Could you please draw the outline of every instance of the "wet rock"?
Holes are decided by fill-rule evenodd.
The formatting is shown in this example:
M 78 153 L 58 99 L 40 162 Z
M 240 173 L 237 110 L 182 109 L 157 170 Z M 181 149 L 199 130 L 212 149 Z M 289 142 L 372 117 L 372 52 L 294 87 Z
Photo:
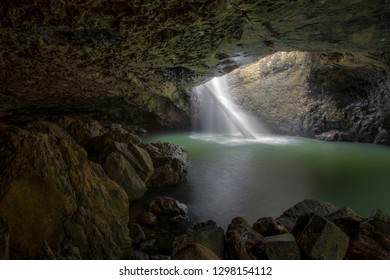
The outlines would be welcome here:
M 380 210 L 376 210 L 369 218 L 361 223 L 359 228 L 358 235 L 358 239 L 352 240 L 346 258 L 351 259 L 390 259 L 390 215 Z
M 8 225 L 4 219 L 0 218 L 0 260 L 8 260 L 9 258 L 9 229 Z
M 144 212 L 140 214 L 137 219 L 140 224 L 146 226 L 156 225 L 158 220 L 157 216 L 154 213 L 150 212 Z
M 271 217 L 266 217 L 258 219 L 253 225 L 252 228 L 257 232 L 263 236 L 265 237 L 274 235 L 278 235 L 286 233 L 288 233 L 287 229 L 281 224 L 273 218 Z
M 154 172 L 149 181 L 148 186 L 157 188 L 171 186 L 179 184 L 184 180 L 188 172 L 188 155 L 187 150 L 177 145 L 169 143 L 161 142 L 149 144 L 142 146 L 150 155 L 153 162 Z
M 189 244 L 193 244 L 198 243 L 209 249 L 221 259 L 225 258 L 224 257 L 224 230 L 220 227 L 213 221 L 208 221 L 195 224 L 191 229 L 187 230 L 186 234 L 176 237 L 173 243 L 173 254 L 175 254 L 183 248 Z
M 306 255 L 311 259 L 326 259 L 335 260 L 344 258 L 348 249 L 349 241 L 348 237 L 341 229 L 325 218 L 317 215 L 310 215 L 304 220 L 308 220 L 307 224 L 302 231 L 295 231 L 294 234 L 297 240 L 297 244 Z
M 260 255 L 256 251 L 256 245 L 263 242 L 263 236 L 253 230 L 247 222 L 243 218 L 237 217 L 232 220 L 227 229 L 225 240 L 227 248 L 227 253 L 228 259 L 249 260 L 259 259 Z
M 115 259 L 120 257 L 122 248 L 128 246 L 130 242 L 127 225 L 128 221 L 128 202 L 127 195 L 119 185 L 108 178 L 101 167 L 97 164 L 88 160 L 86 152 L 77 144 L 67 132 L 54 124 L 46 123 L 39 132 L 40 124 L 36 124 L 34 129 L 27 130 L 13 126 L 0 132 L 0 166 L 3 171 L 0 175 L 1 184 L 0 189 L 0 217 L 7 219 L 12 237 L 10 241 L 10 258 L 38 258 L 41 253 L 45 240 L 53 252 L 59 251 L 64 244 L 71 244 L 78 248 L 83 259 Z M 90 215 L 85 216 L 78 210 L 80 205 L 90 210 Z M 50 125 L 50 130 L 45 129 Z
M 310 199 L 305 199 L 287 210 L 279 217 L 275 220 L 283 225 L 284 225 L 287 230 L 291 231 L 294 227 L 295 223 L 300 217 L 308 214 L 313 213 L 320 216 L 326 216 L 333 212 L 337 210 L 337 208 L 329 203 L 325 202 L 321 202 L 316 200 Z
M 263 243 L 265 254 L 268 260 L 297 260 L 301 259 L 300 250 L 293 235 L 289 233 L 285 233 L 283 234 L 266 237 L 264 238 Z
M 149 211 L 159 216 L 159 215 L 163 215 L 173 217 L 179 215 L 187 216 L 187 207 L 185 204 L 181 203 L 175 199 L 170 197 L 160 197 L 152 201 L 149 205 Z
M 341 229 L 348 235 L 350 239 L 358 239 L 360 223 L 364 220 L 361 216 L 357 215 L 353 210 L 347 207 L 344 207 L 339 209 L 327 216 L 325 217 L 332 222 Z
M 144 232 L 140 226 L 139 224 L 133 223 L 132 223 L 129 228 L 130 239 L 131 238 L 134 244 L 135 243 L 139 243 L 145 240 L 146 238 L 146 236 Z
M 168 219 L 172 224 L 183 225 L 187 224 L 189 222 L 189 218 L 187 216 L 181 215 L 177 215 Z
M 187 244 L 172 256 L 173 261 L 174 260 L 220 260 L 220 258 L 212 251 L 206 247 L 201 244 L 197 243 L 193 243 L 195 244 Z

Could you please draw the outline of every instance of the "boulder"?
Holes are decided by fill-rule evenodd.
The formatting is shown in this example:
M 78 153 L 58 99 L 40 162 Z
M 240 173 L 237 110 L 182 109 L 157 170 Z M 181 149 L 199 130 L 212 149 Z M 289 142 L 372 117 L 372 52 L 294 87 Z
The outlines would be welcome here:
M 319 259 L 338 260 L 344 258 L 348 249 L 349 239 L 347 235 L 339 228 L 334 224 L 325 218 L 317 215 L 303 216 L 304 222 L 298 221 L 297 224 L 302 230 L 298 230 L 294 228 L 293 232 L 297 240 L 297 244 L 306 256 L 311 259 Z
M 364 220 L 361 216 L 357 215 L 353 210 L 347 207 L 344 207 L 339 209 L 327 216 L 325 217 L 332 222 L 341 229 L 348 235 L 350 239 L 356 240 L 358 239 L 360 223 Z
M 152 251 L 156 243 L 156 239 L 152 239 L 150 240 L 144 241 L 139 244 L 139 249 L 144 252 L 149 253 Z
M 140 214 L 137 219 L 139 223 L 140 224 L 146 226 L 156 225 L 158 220 L 157 216 L 154 213 L 150 212 L 144 212 Z
M 139 224 L 133 223 L 129 226 L 129 233 L 131 238 L 134 244 L 135 243 L 139 243 L 146 240 L 146 236 L 144 232 L 140 226 Z
M 8 260 L 9 258 L 9 229 L 8 225 L 5 220 L 0 218 L 0 260 Z
M 186 245 L 172 256 L 173 261 L 174 260 L 220 260 L 220 258 L 212 251 L 208 248 L 198 243 L 194 243 L 196 244 L 188 244 Z
M 380 210 L 376 210 L 369 218 L 362 222 L 361 222 L 358 233 L 358 238 L 352 240 L 346 258 L 349 259 L 390 259 L 390 215 Z
M 126 192 L 130 201 L 132 201 L 142 197 L 147 190 L 146 183 L 148 181 L 154 170 L 152 161 L 148 153 L 138 145 L 140 141 L 138 137 L 126 131 L 116 129 L 108 132 L 100 136 L 92 138 L 88 143 L 87 148 L 89 156 L 95 161 L 102 165 L 108 177 L 118 183 Z
M 220 227 L 213 221 L 209 220 L 209 221 L 198 223 L 194 225 L 191 229 L 187 230 L 186 234 L 178 236 L 174 239 L 173 248 L 173 254 L 175 254 L 183 248 L 190 244 L 198 243 L 209 249 L 222 260 L 224 257 L 224 230 Z
M 148 260 L 150 259 L 148 254 L 142 251 L 138 250 L 134 250 L 133 253 L 133 259 L 136 260 Z
M 228 259 L 239 260 L 253 260 L 261 258 L 256 249 L 256 245 L 263 242 L 263 236 L 253 230 L 250 226 L 242 217 L 237 217 L 232 220 L 227 229 L 225 240 L 227 248 L 227 255 Z
M 258 219 L 253 225 L 252 228 L 257 232 L 263 236 L 265 237 L 267 236 L 278 235 L 286 233 L 288 233 L 287 229 L 281 224 L 273 218 L 271 217 L 266 217 Z
M 186 216 L 188 210 L 186 205 L 182 203 L 181 203 L 175 199 L 170 197 L 159 197 L 151 202 L 149 205 L 149 211 L 157 215 L 168 216 L 173 217 L 179 215 Z
M 300 250 L 293 235 L 289 233 L 285 233 L 283 234 L 265 237 L 263 241 L 263 246 L 265 253 L 267 259 L 272 260 L 297 260 L 301 259 Z
M 312 213 L 321 216 L 326 216 L 333 212 L 337 210 L 337 208 L 331 204 L 326 202 L 321 202 L 317 200 L 311 199 L 305 199 L 287 210 L 279 217 L 276 219 L 280 224 L 284 225 L 287 230 L 290 231 L 292 230 L 294 226 L 296 221 L 302 216 Z
M 177 145 L 169 143 L 161 142 L 156 143 L 148 144 L 142 146 L 150 155 L 153 162 L 154 170 L 153 174 L 148 182 L 148 187 L 154 187 L 158 188 L 162 187 L 173 186 L 181 183 L 185 178 L 188 172 L 188 153 L 186 149 Z
M 129 207 L 127 195 L 119 185 L 107 177 L 100 165 L 90 161 L 87 157 L 87 153 L 75 142 L 69 134 L 57 125 L 50 123 L 45 123 L 40 132 L 40 124 L 35 124 L 35 128 L 27 130 L 17 127 L 11 127 L 0 131 L 0 167 L 3 171 L 0 175 L 0 216 L 8 221 L 9 231 L 12 236 L 10 240 L 10 258 L 38 258 L 46 241 L 53 252 L 57 252 L 66 244 L 71 244 L 79 249 L 81 258 L 86 259 L 116 259 L 121 257 L 122 249 L 130 246 L 131 242 L 127 228 Z M 79 211 L 83 208 L 89 211 Z
M 74 118 L 66 116 L 58 117 L 53 118 L 53 122 L 64 129 L 64 130 L 68 132 L 71 137 L 75 140 L 77 144 L 84 148 L 86 147 L 88 142 L 93 138 L 101 135 L 107 131 L 98 121 L 91 119 L 86 119 Z

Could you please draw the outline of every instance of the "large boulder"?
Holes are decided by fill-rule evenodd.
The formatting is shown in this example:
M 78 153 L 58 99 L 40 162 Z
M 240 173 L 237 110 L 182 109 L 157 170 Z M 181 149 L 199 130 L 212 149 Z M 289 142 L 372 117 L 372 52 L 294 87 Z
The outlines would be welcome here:
M 185 224 L 189 221 L 187 215 L 188 209 L 186 205 L 180 202 L 173 198 L 169 197 L 158 197 L 158 198 L 149 203 L 149 212 L 150 212 L 162 218 L 167 218 L 171 223 L 176 224 Z
M 301 259 L 300 250 L 293 235 L 289 233 L 286 233 L 277 235 L 265 237 L 261 245 L 264 250 L 264 255 L 266 259 L 273 260 L 297 260 Z M 259 247 L 260 244 L 256 246 Z
M 256 247 L 263 242 L 263 236 L 258 233 L 252 229 L 248 223 L 244 219 L 240 217 L 235 217 L 228 226 L 225 238 L 227 249 L 227 253 L 228 259 L 239 260 L 254 260 L 260 258 Z
M 16 127 L 12 127 L 0 131 L 0 167 L 2 171 L 0 175 L 0 218 L 6 219 L 9 227 L 10 241 L 10 258 L 37 258 L 42 252 L 43 246 L 46 242 L 53 252 L 59 252 L 67 244 L 77 247 L 83 259 L 114 259 L 121 258 L 123 251 L 131 248 L 131 242 L 127 226 L 128 220 L 128 199 L 124 190 L 116 183 L 107 177 L 100 165 L 88 160 L 87 154 L 72 138 L 66 131 L 51 123 L 36 123 L 28 130 Z
M 305 199 L 287 210 L 279 217 L 276 219 L 280 224 L 284 225 L 287 230 L 291 231 L 293 228 L 296 222 L 300 217 L 313 213 L 320 216 L 326 216 L 333 212 L 337 210 L 337 208 L 331 204 L 326 202 L 321 202 L 317 200 L 311 199 Z
M 190 244 L 200 244 L 209 249 L 222 260 L 224 257 L 224 230 L 220 227 L 213 221 L 208 221 L 195 224 L 191 229 L 187 230 L 186 234 L 176 237 L 173 244 L 173 253 L 174 255 L 182 249 Z
M 107 176 L 119 184 L 126 192 L 130 201 L 136 200 L 144 195 L 147 190 L 146 184 L 153 172 L 154 171 L 153 164 L 149 155 L 144 149 L 139 146 L 140 142 L 138 137 L 122 129 L 114 129 L 102 135 L 92 138 L 87 145 L 87 150 L 91 158 L 102 165 Z
M 148 144 L 142 146 L 150 155 L 153 162 L 154 172 L 150 179 L 148 183 L 149 186 L 159 188 L 161 187 L 172 186 L 179 184 L 184 180 L 188 172 L 188 153 L 186 149 L 175 144 L 168 143 L 164 142 L 160 142 L 156 143 Z
M 376 210 L 369 218 L 364 221 L 360 223 L 360 226 L 357 232 L 358 234 L 351 240 L 350 245 L 346 258 L 351 259 L 382 259 L 386 260 L 390 259 L 390 215 L 379 210 Z
M 299 221 L 298 220 L 297 225 L 293 232 L 297 240 L 298 245 L 306 256 L 311 259 L 326 259 L 337 260 L 344 259 L 348 249 L 349 243 L 349 237 L 339 228 L 334 224 L 325 218 L 317 215 L 310 215 L 308 216 L 302 216 L 303 222 Z M 299 227 L 299 229 L 295 229 Z
M 253 224 L 252 228 L 257 232 L 263 236 L 265 237 L 275 235 L 283 234 L 288 232 L 286 228 L 272 217 L 264 217 L 259 219 Z

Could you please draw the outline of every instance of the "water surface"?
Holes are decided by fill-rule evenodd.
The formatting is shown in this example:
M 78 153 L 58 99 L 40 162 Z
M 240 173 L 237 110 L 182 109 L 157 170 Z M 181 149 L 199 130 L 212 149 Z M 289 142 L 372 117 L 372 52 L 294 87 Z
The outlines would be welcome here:
M 144 142 L 165 141 L 181 145 L 188 149 L 190 160 L 189 173 L 185 182 L 180 186 L 163 191 L 148 193 L 141 204 L 158 195 L 170 195 L 187 204 L 193 221 L 212 219 L 225 228 L 233 217 L 242 216 L 251 223 L 260 217 L 269 216 L 277 217 L 285 210 L 305 198 L 313 198 L 329 202 L 339 207 L 348 206 L 364 217 L 377 208 L 390 212 L 390 148 L 386 147 L 362 144 L 326 142 L 290 137 L 263 136 L 256 140 L 244 140 L 240 137 L 228 137 L 209 134 L 183 133 L 168 133 L 148 136 Z

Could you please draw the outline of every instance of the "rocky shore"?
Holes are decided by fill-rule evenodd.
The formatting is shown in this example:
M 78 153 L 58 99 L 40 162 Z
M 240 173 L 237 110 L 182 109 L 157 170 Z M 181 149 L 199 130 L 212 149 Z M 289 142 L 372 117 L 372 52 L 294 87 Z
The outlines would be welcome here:
M 305 200 L 288 209 L 279 218 L 261 217 L 251 226 L 242 216 L 233 218 L 226 231 L 213 221 L 200 222 L 194 225 L 188 213 L 188 207 L 174 198 L 165 196 L 154 198 L 140 214 L 135 216 L 131 207 L 134 200 L 138 200 L 151 188 L 164 188 L 177 185 L 184 180 L 188 172 L 188 154 L 184 148 L 170 143 L 158 143 L 146 144 L 135 134 L 138 128 L 112 124 L 103 124 L 91 119 L 58 117 L 49 119 L 39 119 L 26 123 L 2 124 L 0 131 L 0 250 L 0 259 L 390 259 L 390 215 L 378 210 L 374 211 L 371 216 L 364 218 L 348 208 L 337 208 L 331 204 L 312 200 Z

